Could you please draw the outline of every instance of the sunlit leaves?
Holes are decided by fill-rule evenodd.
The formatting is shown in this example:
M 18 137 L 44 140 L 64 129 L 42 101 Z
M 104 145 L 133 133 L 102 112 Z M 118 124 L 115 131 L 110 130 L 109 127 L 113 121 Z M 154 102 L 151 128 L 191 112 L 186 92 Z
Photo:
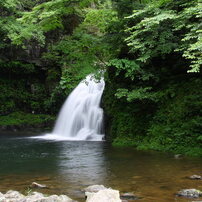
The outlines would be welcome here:
M 136 56 L 136 60 L 144 64 L 148 64 L 153 58 L 157 57 L 164 58 L 168 54 L 178 51 L 185 58 L 191 63 L 189 72 L 198 72 L 201 66 L 202 62 L 201 40 L 202 28 L 201 21 L 202 17 L 201 10 L 202 8 L 201 3 L 197 3 L 197 1 L 191 1 L 190 4 L 181 5 L 183 9 L 178 12 L 174 9 L 167 8 L 161 8 L 155 5 L 150 5 L 146 6 L 143 10 L 136 10 L 132 15 L 127 18 L 132 25 L 126 30 L 129 36 L 126 40 L 127 43 L 130 48 L 130 52 Z

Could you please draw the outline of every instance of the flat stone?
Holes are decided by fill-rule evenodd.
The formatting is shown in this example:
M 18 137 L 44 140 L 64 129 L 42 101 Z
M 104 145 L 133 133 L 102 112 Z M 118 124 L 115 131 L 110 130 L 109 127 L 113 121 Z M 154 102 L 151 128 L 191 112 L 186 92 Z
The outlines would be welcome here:
M 200 190 L 192 189 L 184 189 L 180 191 L 176 194 L 179 196 L 190 198 L 197 198 L 201 196 L 202 196 L 202 192 Z

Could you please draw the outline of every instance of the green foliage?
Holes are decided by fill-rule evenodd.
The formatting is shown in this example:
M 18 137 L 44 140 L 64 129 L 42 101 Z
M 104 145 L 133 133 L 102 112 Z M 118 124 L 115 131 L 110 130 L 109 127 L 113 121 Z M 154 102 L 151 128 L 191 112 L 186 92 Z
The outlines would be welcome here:
M 149 91 L 153 88 L 149 87 L 144 88 L 140 87 L 141 88 L 135 89 L 130 92 L 126 89 L 118 89 L 116 94 L 115 95 L 116 97 L 120 99 L 121 98 L 126 97 L 126 100 L 129 102 L 136 100 L 142 100 L 146 99 L 155 100 L 155 96 L 153 96 Z
M 110 12 L 110 9 L 100 8 L 102 9 L 91 9 L 89 8 L 85 10 L 86 12 L 84 20 L 78 27 L 74 29 L 72 35 L 64 35 L 61 40 L 54 44 L 49 46 L 49 52 L 45 53 L 43 57 L 46 60 L 50 62 L 51 61 L 62 67 L 62 74 L 60 82 L 60 87 L 68 93 L 75 88 L 78 83 L 85 78 L 88 74 L 97 72 L 99 70 L 103 70 L 105 64 L 107 60 L 111 57 L 110 48 L 104 41 L 103 38 L 107 25 L 111 18 L 116 18 L 114 12 Z M 99 23 L 97 22 L 99 18 Z
M 191 68 L 189 72 L 198 72 L 200 68 L 201 64 L 201 26 L 199 22 L 201 18 L 201 3 L 197 3 L 197 1 L 191 1 L 190 4 L 185 4 L 183 8 L 179 11 L 174 8 L 167 8 L 157 7 L 155 4 L 146 6 L 143 10 L 135 10 L 133 14 L 127 18 L 133 26 L 130 26 L 127 30 L 130 36 L 125 40 L 130 48 L 130 52 L 136 56 L 136 60 L 144 64 L 151 63 L 153 58 L 159 57 L 164 58 L 175 51 L 180 51 L 183 57 L 191 62 L 190 68 Z
M 153 145 L 154 149 L 158 149 L 158 147 L 164 147 L 164 150 L 187 153 L 190 154 L 192 148 L 201 148 L 202 144 L 200 137 L 201 137 L 202 119 L 201 117 L 202 113 L 201 109 L 202 105 L 202 95 L 199 89 L 192 89 L 190 86 L 200 87 L 202 83 L 197 79 L 188 82 L 184 82 L 183 88 L 178 85 L 176 87 L 176 95 L 174 99 L 166 100 L 166 103 L 159 107 L 159 109 L 151 122 L 151 126 L 148 130 L 148 137 L 145 141 L 145 144 L 149 145 Z M 198 155 L 202 155 L 202 149 L 198 150 Z M 196 155 L 197 153 L 192 152 L 192 155 Z
M 202 86 L 200 73 L 202 55 L 201 46 L 201 2 L 192 0 L 181 0 L 177 1 L 167 0 L 154 0 L 152 1 L 135 1 L 129 5 L 134 9 L 133 14 L 130 8 L 118 8 L 119 18 L 120 21 L 114 31 L 121 33 L 118 58 L 109 61 L 106 76 L 107 81 L 104 96 L 104 107 L 106 115 L 107 123 L 106 131 L 114 145 L 136 146 L 139 149 L 149 149 L 179 153 L 195 156 L 202 156 L 201 133 L 202 127 L 201 101 L 202 99 L 200 90 Z M 121 6 L 130 1 L 116 1 L 116 6 Z M 113 40 L 117 42 L 116 35 Z M 121 31 L 125 29 L 125 34 Z
M 51 122 L 53 122 L 55 119 L 56 118 L 49 115 L 39 114 L 29 114 L 21 112 L 16 112 L 5 116 L 1 116 L 0 119 L 0 126 L 33 126 L 39 124 Z
M 2 104 L 0 108 L 0 112 L 3 114 L 18 110 L 28 111 L 29 112 L 34 111 L 40 113 L 44 112 L 57 113 L 65 98 L 87 74 L 95 72 L 99 69 L 103 69 L 105 63 L 113 54 L 110 53 L 109 47 L 104 40 L 104 35 L 107 31 L 108 24 L 117 20 L 117 16 L 116 12 L 112 10 L 110 3 L 102 3 L 90 0 L 75 1 L 69 0 L 60 0 L 38 1 L 23 0 L 19 1 L 1 1 L 4 12 L 0 18 L 1 27 L 0 32 L 2 31 L 2 42 L 0 45 L 5 53 L 1 54 L 2 59 L 0 63 L 1 67 L 0 71 L 9 79 L 17 78 L 10 82 L 5 84 L 3 92 L 1 95 Z M 4 48 L 9 48 L 9 55 L 5 54 L 8 50 Z M 36 62 L 37 66 L 29 63 Z M 9 2 L 11 6 L 5 6 Z M 14 90 L 16 85 L 17 87 L 16 92 Z M 9 62 L 5 61 L 8 57 Z M 25 82 L 25 78 L 29 80 Z M 19 55 L 15 56 L 16 52 Z
M 165 11 L 161 13 L 158 9 L 155 13 L 153 13 L 154 17 L 147 17 L 142 20 L 136 25 L 127 30 L 131 32 L 131 36 L 127 38 L 128 45 L 131 47 L 131 52 L 135 53 L 134 54 L 138 53 L 138 56 L 137 61 L 139 61 L 143 63 L 147 63 L 153 58 L 159 56 L 159 55 L 163 57 L 166 54 L 168 54 L 172 52 L 177 45 L 175 41 L 175 36 L 172 31 L 172 25 L 171 20 L 175 18 L 176 17 L 174 13 L 170 11 L 171 12 L 165 12 Z M 143 11 L 141 11 L 131 16 L 136 16 L 138 19 L 139 15 L 141 15 Z M 151 12 L 151 10 L 154 11 L 154 9 L 149 8 L 147 12 Z M 158 43 L 156 43 L 157 41 L 158 39 Z
M 129 79 L 134 80 L 134 74 L 141 70 L 140 69 L 139 65 L 136 62 L 127 60 L 128 59 L 114 59 L 110 61 L 108 65 L 109 67 L 111 66 L 116 67 L 116 76 L 120 74 L 121 71 L 124 71 L 125 73 L 125 77 L 127 78 L 131 78 Z
M 0 60 L 0 64 L 1 72 L 4 73 L 21 74 L 27 74 L 34 73 L 36 70 L 34 65 L 32 64 L 25 64 L 21 62 L 17 61 L 11 61 L 6 63 L 6 62 Z
M 111 24 L 116 23 L 118 19 L 117 17 L 117 13 L 113 10 L 110 8 L 104 8 L 100 9 L 88 9 L 87 12 L 88 10 L 86 17 L 84 21 L 85 26 L 88 27 L 88 28 L 91 33 L 97 33 L 97 31 L 99 35 L 99 31 L 102 36 L 105 33 L 107 33 L 108 28 Z
M 74 16 L 83 17 L 82 9 L 89 5 L 93 0 L 83 0 L 79 1 L 67 0 L 52 0 L 50 1 L 44 2 L 33 7 L 31 11 L 23 12 L 21 17 L 17 19 L 15 26 L 12 26 L 9 34 L 9 38 L 13 41 L 14 44 L 19 45 L 23 44 L 28 40 L 35 40 L 39 42 L 41 46 L 44 46 L 46 41 L 45 34 L 48 32 L 55 30 L 63 30 L 65 27 L 65 21 Z
M 143 92 L 139 94 L 136 93 L 133 98 L 127 97 L 127 100 L 123 99 L 125 96 L 123 89 L 123 97 L 118 101 L 114 96 L 114 91 L 119 88 L 121 83 L 115 85 L 114 83 L 107 83 L 106 90 L 104 93 L 104 108 L 109 124 L 107 129 L 107 133 L 113 142 L 113 145 L 122 146 L 135 146 L 139 149 L 148 149 L 178 153 L 182 153 L 194 156 L 202 156 L 202 144 L 201 137 L 202 121 L 201 117 L 202 113 L 201 109 L 202 105 L 202 95 L 200 91 L 202 84 L 200 79 L 193 79 L 183 80 L 179 82 L 179 77 L 178 82 L 174 83 L 164 84 L 162 90 L 158 92 L 161 93 L 161 97 L 158 101 L 158 105 L 154 102 L 140 102 L 148 94 Z M 151 100 L 147 96 L 145 100 Z M 111 81 L 116 81 L 110 77 Z
M 21 78 L 16 80 L 14 79 L 11 81 L 4 79 L 0 79 L 0 83 L 2 90 L 1 89 L 0 100 L 0 114 L 6 114 L 20 109 L 23 110 L 31 112 L 31 111 L 40 112 L 43 110 L 44 102 L 47 99 L 46 96 L 47 95 L 43 85 L 37 82 L 30 79 L 28 82 L 26 79 Z
M 132 60 L 122 59 L 112 59 L 114 60 L 110 60 L 108 64 L 107 63 L 108 67 L 113 66 L 111 67 L 116 67 L 116 75 L 117 77 L 120 73 L 124 72 L 125 79 L 126 78 L 130 78 L 131 80 L 138 79 L 144 81 L 150 80 L 149 79 L 154 77 L 154 75 L 152 73 L 141 68 L 139 64 Z
M 183 43 L 180 48 L 179 51 L 183 51 L 183 57 L 190 60 L 191 62 L 191 66 L 190 64 L 191 70 L 188 71 L 191 72 L 196 72 L 200 71 L 200 68 L 202 64 L 202 26 L 199 22 L 201 21 L 202 17 L 202 13 L 201 11 L 202 7 L 202 3 L 198 1 L 198 4 L 197 4 L 193 7 L 186 8 L 184 12 L 180 15 L 178 20 L 184 23 L 186 23 L 186 29 L 190 30 L 188 31 L 190 32 L 185 33 L 184 37 L 182 40 Z M 195 20 L 193 20 L 193 17 L 195 17 Z M 187 23 L 186 20 L 189 19 Z

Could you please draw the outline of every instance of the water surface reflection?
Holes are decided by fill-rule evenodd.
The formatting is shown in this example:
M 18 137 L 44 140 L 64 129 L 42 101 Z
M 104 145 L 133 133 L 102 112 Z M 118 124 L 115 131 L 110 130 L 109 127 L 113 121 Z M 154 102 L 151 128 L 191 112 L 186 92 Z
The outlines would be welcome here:
M 45 193 L 52 194 L 66 194 L 75 199 L 80 201 L 84 201 L 83 194 L 81 189 L 89 185 L 96 184 L 101 184 L 118 189 L 122 192 L 133 192 L 143 198 L 139 201 L 149 202 L 156 201 L 160 202 L 173 201 L 189 201 L 186 199 L 178 198 L 173 194 L 177 191 L 184 188 L 193 188 L 202 189 L 202 181 L 191 181 L 185 177 L 195 174 L 202 175 L 202 159 L 198 158 L 192 158 L 174 159 L 173 155 L 154 152 L 143 152 L 130 148 L 114 148 L 103 142 L 79 142 L 49 141 L 37 139 L 21 138 L 0 138 L 0 190 L 5 191 L 12 189 L 25 192 L 30 184 L 35 181 L 49 186 L 49 189 L 39 190 Z

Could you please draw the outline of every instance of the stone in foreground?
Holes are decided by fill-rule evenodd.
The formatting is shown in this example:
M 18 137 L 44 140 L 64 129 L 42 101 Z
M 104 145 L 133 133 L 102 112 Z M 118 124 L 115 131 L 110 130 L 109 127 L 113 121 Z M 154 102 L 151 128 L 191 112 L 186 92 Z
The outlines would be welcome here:
M 190 198 L 200 198 L 198 197 L 202 196 L 202 192 L 200 190 L 192 189 L 184 189 L 180 191 L 176 194 L 179 196 Z
M 87 192 L 84 194 L 88 197 L 87 198 L 86 202 L 121 202 L 119 191 L 111 189 L 105 189 L 101 190 L 95 193 L 96 192 Z
M 58 196 L 58 195 L 45 196 L 41 193 L 35 192 L 33 192 L 27 196 L 25 196 L 16 191 L 9 190 L 6 194 L 4 194 L 0 193 L 0 202 L 75 202 L 67 196 L 66 195 L 62 195 Z

